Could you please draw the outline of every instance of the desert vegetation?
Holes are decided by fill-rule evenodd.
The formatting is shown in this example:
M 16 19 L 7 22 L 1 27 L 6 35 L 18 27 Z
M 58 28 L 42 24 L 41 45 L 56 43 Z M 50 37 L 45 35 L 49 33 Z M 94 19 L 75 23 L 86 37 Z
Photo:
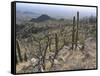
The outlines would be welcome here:
M 23 22 L 20 24 L 16 24 L 16 73 L 24 73 L 39 72 L 58 71 L 64 70 L 68 70 L 87 69 L 95 69 L 96 67 L 96 17 L 94 16 L 80 18 L 80 13 L 78 10 L 75 15 L 72 19 L 66 20 L 68 19 L 56 19 L 52 18 L 47 15 L 42 15 L 36 19 L 33 18 L 28 21 L 24 22 Z

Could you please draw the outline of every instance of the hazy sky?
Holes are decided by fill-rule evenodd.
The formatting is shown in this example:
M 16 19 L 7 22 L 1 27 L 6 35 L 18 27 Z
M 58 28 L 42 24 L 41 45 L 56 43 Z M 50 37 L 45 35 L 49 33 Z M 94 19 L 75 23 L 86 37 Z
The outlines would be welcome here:
M 80 13 L 80 17 L 89 16 L 94 15 L 92 16 L 96 16 L 96 7 L 86 7 L 80 6 L 82 7 L 78 6 L 71 6 L 57 5 L 53 5 L 43 4 L 39 4 L 25 3 L 16 3 L 16 10 L 21 11 L 25 11 L 29 12 L 27 11 L 36 13 L 41 14 L 46 14 L 52 17 L 59 18 L 73 18 L 71 17 L 76 16 L 76 12 L 79 11 Z

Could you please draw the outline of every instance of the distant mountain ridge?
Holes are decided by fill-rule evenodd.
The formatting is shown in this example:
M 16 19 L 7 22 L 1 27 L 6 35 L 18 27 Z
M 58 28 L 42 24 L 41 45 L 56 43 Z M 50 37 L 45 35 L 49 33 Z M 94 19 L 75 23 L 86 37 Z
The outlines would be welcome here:
M 30 21 L 30 19 L 34 18 L 32 17 L 36 18 L 40 16 L 40 14 L 33 12 L 25 11 L 21 11 L 17 10 L 16 13 L 16 23 L 19 24 L 23 23 L 24 22 Z
M 49 16 L 45 14 L 42 15 L 36 18 L 33 18 L 29 21 L 34 22 L 42 22 L 47 20 L 51 20 L 54 19 Z

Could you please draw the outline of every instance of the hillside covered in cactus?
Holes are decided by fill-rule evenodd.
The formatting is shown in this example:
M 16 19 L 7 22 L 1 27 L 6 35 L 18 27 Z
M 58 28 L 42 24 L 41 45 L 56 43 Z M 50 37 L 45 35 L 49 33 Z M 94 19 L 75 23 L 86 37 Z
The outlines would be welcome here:
M 31 12 L 21 12 L 26 10 L 18 9 L 17 10 L 21 10 L 20 14 L 19 11 L 16 12 L 17 16 L 16 27 L 16 73 L 27 73 L 42 72 L 57 71 L 72 70 L 91 69 L 96 69 L 96 51 L 97 49 L 96 44 L 97 40 L 96 39 L 97 31 L 97 27 L 96 20 L 97 22 L 96 14 L 94 7 L 90 7 L 89 10 L 93 8 L 94 10 L 93 12 L 93 10 L 90 12 L 86 10 L 85 11 L 80 9 L 79 8 L 81 7 L 75 6 L 75 7 L 79 9 L 76 10 L 74 9 L 73 13 L 71 12 L 70 14 L 68 11 L 73 10 L 73 9 L 68 10 L 70 9 L 67 8 L 73 8 L 71 7 L 64 6 L 64 7 L 57 6 L 60 8 L 55 10 L 51 12 L 51 8 L 52 6 L 48 6 L 40 4 L 42 5 L 40 6 L 50 9 L 49 14 L 48 11 L 44 10 L 45 12 L 42 11 L 42 12 L 43 13 L 37 12 L 41 10 L 35 11 L 36 12 L 38 13 L 32 13 L 34 12 L 30 10 Z M 64 8 L 68 12 L 63 14 L 65 15 L 61 15 L 63 11 Z M 57 12 L 54 11 L 59 11 L 57 14 L 52 14 Z M 87 10 L 87 7 L 84 7 L 84 9 L 86 8 Z M 19 5 L 17 5 L 18 7 L 19 9 Z M 56 5 L 53 6 L 55 8 Z M 23 15 L 22 17 L 22 13 L 24 13 Z M 61 10 L 62 10 L 62 12 L 60 11 Z

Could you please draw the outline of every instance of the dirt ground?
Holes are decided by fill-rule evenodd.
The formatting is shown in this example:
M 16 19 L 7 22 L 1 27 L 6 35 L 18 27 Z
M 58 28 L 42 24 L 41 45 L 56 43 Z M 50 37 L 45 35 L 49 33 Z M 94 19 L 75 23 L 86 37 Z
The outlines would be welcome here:
M 52 69 L 50 69 L 51 64 L 49 60 L 48 61 L 48 57 L 50 53 L 48 53 L 46 63 L 46 70 L 44 71 L 55 71 L 66 70 L 70 70 L 85 69 L 95 69 L 96 67 L 96 40 L 95 40 L 91 38 L 87 38 L 89 39 L 85 40 L 85 45 L 84 50 L 80 50 L 78 47 L 76 50 L 72 50 L 69 48 L 70 47 L 65 45 L 59 52 L 57 57 L 54 61 L 54 65 Z M 26 61 L 28 62 L 19 63 L 16 67 L 16 73 L 25 73 L 38 72 L 38 66 L 34 67 L 33 68 L 33 63 L 32 65 L 31 61 Z

